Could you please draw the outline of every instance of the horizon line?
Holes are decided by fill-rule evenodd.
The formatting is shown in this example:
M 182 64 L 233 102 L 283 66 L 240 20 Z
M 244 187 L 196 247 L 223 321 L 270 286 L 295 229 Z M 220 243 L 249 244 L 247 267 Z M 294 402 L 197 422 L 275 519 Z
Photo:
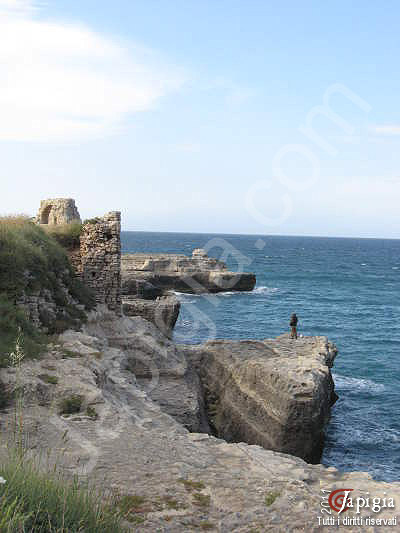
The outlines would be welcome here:
M 178 231 L 156 230 L 135 230 L 121 229 L 121 232 L 138 233 L 163 233 L 167 234 L 200 235 L 246 236 L 251 237 L 280 237 L 315 238 L 338 239 L 354 239 L 377 240 L 400 240 L 400 237 L 371 237 L 349 236 L 316 235 L 294 234 L 268 234 L 246 233 L 212 232 L 190 231 Z

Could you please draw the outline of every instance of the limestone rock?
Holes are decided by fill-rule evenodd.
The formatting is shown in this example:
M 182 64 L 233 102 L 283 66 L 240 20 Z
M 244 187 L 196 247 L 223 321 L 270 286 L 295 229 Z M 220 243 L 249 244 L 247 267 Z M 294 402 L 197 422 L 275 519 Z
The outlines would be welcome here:
M 85 333 L 100 339 L 105 347 L 109 346 L 123 351 L 124 361 L 123 366 L 134 375 L 138 384 L 147 392 L 148 396 L 162 407 L 163 411 L 173 416 L 184 426 L 193 431 L 205 431 L 209 429 L 204 407 L 202 387 L 199 378 L 184 356 L 183 352 L 156 327 L 151 323 L 141 317 L 126 317 L 116 320 L 114 314 L 103 309 L 100 314 L 92 313 L 84 329 Z
M 56 198 L 54 199 L 42 200 L 37 218 L 37 222 L 40 224 L 53 225 L 57 225 L 68 224 L 76 221 L 81 222 L 80 216 L 74 200 L 70 198 Z
M 151 322 L 163 333 L 167 336 L 170 337 L 179 315 L 180 305 L 181 305 L 179 301 L 173 294 L 169 296 L 161 297 L 154 300 L 150 300 L 138 298 L 133 298 L 127 297 L 123 298 L 123 311 L 126 316 L 139 316 Z
M 146 281 L 136 279 L 129 277 L 124 277 L 122 280 L 122 285 L 121 287 L 122 295 L 131 298 L 139 298 L 147 300 L 154 300 L 164 295 L 163 291 L 159 288 Z
M 202 346 L 186 347 L 185 353 L 195 364 L 207 393 L 207 402 L 212 421 L 218 435 L 231 442 L 244 442 L 261 445 L 265 448 L 292 454 L 310 462 L 319 462 L 322 452 L 325 426 L 329 419 L 331 406 L 335 399 L 333 382 L 330 370 L 337 352 L 337 348 L 324 337 L 307 337 L 291 340 L 287 334 L 277 338 L 263 341 L 211 341 Z
M 119 346 L 125 334 L 154 340 L 158 346 L 164 339 L 148 322 L 141 335 L 137 332 L 145 320 L 125 318 L 113 319 L 108 314 L 91 315 L 86 333 L 68 332 L 43 360 L 24 361 L 18 380 L 26 393 L 22 416 L 27 443 L 32 452 L 53 461 L 69 475 L 89 480 L 100 488 L 140 496 L 146 504 L 136 513 L 130 529 L 143 533 L 187 533 L 207 530 L 220 533 L 248 533 L 252 531 L 280 533 L 316 532 L 331 529 L 319 525 L 318 518 L 321 514 L 321 490 L 352 488 L 355 498 L 369 492 L 371 498 L 389 496 L 400 502 L 400 483 L 383 483 L 374 481 L 365 473 L 340 473 L 335 469 L 309 464 L 298 458 L 244 443 L 229 443 L 203 433 L 191 433 L 152 400 L 127 365 L 127 358 L 134 357 Z M 58 408 L 60 400 L 70 394 L 80 394 L 83 399 L 80 413 L 60 416 Z M 15 413 L 13 406 L 1 411 L 2 438 L 0 453 L 12 431 Z M 0 369 L 0 378 L 8 388 L 15 388 L 17 379 L 15 369 Z M 185 364 L 164 337 L 173 360 L 171 377 L 182 372 Z M 38 376 L 45 373 L 57 375 L 58 384 L 49 384 Z M 345 527 L 349 533 L 365 533 L 365 525 Z M 396 513 L 390 508 L 383 508 L 378 518 L 390 518 Z M 65 348 L 76 350 L 80 357 L 67 357 L 62 353 Z M 97 420 L 87 415 L 86 406 L 91 406 L 98 414 Z M 282 338 L 282 356 L 293 348 Z M 165 373 L 167 363 L 161 354 L 157 360 Z M 323 350 L 320 361 L 332 359 L 332 355 Z M 372 513 L 367 509 L 361 508 L 360 518 Z M 345 516 L 356 516 L 350 508 Z M 315 354 L 317 372 L 320 365 Z M 104 323 L 107 335 L 101 332 Z
M 230 272 L 224 262 L 208 257 L 205 251 L 201 249 L 195 249 L 191 258 L 181 254 L 122 254 L 122 281 L 125 288 L 134 281 L 145 281 L 164 291 L 175 291 L 189 293 L 212 293 L 228 291 L 252 291 L 256 283 L 255 274 L 245 272 L 241 273 Z

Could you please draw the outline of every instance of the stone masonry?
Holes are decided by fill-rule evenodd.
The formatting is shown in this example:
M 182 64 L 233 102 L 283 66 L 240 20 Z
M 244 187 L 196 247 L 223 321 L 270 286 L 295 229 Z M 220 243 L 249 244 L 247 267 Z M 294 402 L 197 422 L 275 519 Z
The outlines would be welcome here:
M 53 225 L 57 225 L 68 224 L 76 221 L 81 222 L 80 216 L 74 200 L 70 198 L 58 198 L 54 199 L 41 200 L 39 212 L 36 220 L 38 224 Z
M 106 304 L 109 309 L 120 315 L 122 314 L 121 295 L 121 242 L 120 238 L 121 224 L 121 212 L 110 212 L 103 217 L 94 219 L 84 224 L 80 240 L 80 266 L 78 270 L 84 283 L 94 291 L 97 304 Z

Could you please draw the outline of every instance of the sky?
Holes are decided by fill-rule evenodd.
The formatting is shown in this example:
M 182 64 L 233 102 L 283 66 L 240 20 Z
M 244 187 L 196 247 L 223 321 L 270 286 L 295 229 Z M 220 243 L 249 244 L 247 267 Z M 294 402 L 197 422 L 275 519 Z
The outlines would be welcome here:
M 0 214 L 37 213 L 41 198 L 74 197 L 83 219 L 120 209 L 124 230 L 399 238 L 398 219 L 400 196 L 400 31 L 400 2 L 388 0 L 383 3 L 368 0 L 348 2 L 235 0 L 0 0 Z

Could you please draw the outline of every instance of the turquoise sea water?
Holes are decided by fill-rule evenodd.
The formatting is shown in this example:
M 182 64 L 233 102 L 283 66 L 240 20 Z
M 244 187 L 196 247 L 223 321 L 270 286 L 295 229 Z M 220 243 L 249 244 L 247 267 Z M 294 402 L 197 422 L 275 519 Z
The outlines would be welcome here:
M 168 233 L 122 232 L 123 252 L 165 252 L 190 254 L 193 249 L 224 240 L 248 261 L 245 270 L 256 272 L 257 287 L 252 293 L 230 293 L 213 296 L 178 295 L 183 305 L 175 332 L 176 341 L 188 343 L 200 342 L 214 335 L 218 338 L 245 339 L 261 339 L 278 335 L 288 330 L 289 315 L 295 310 L 299 317 L 299 332 L 305 335 L 325 335 L 337 344 L 339 352 L 333 371 L 339 399 L 333 409 L 322 462 L 346 471 L 357 470 L 368 471 L 378 480 L 400 480 L 400 302 L 399 298 L 400 278 L 400 240 L 356 239 L 302 237 L 270 237 Z M 231 256 L 227 261 L 232 270 L 238 270 L 238 260 Z M 222 249 L 214 246 L 208 254 L 220 259 Z M 266 244 L 261 249 L 259 238 Z

